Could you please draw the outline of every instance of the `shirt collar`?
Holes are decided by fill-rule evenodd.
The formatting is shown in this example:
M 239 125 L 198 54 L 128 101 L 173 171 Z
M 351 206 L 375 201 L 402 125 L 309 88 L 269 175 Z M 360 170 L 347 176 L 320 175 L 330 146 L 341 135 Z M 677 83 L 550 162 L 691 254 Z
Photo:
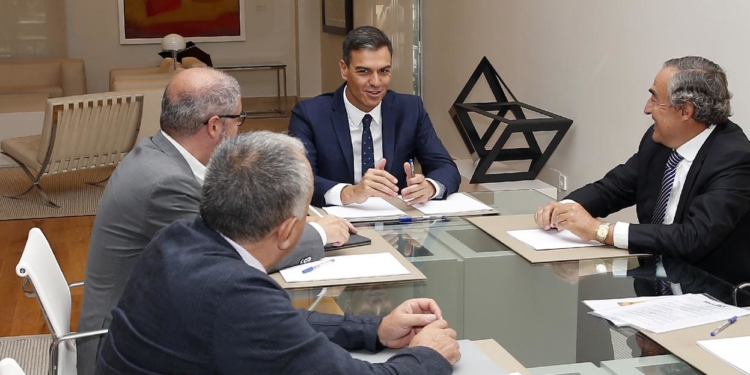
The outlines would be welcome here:
M 171 142 L 186 161 L 191 169 L 198 182 L 202 185 L 205 178 L 206 170 L 206 166 L 199 161 L 179 143 L 168 135 L 165 131 L 161 131 L 165 138 Z
M 676 151 L 685 159 L 691 162 L 696 158 L 697 154 L 715 127 L 715 125 L 710 125 L 709 127 L 684 144 L 677 148 Z
M 346 92 L 347 86 L 345 85 L 343 94 L 344 102 L 347 115 L 351 120 L 355 127 L 361 127 L 363 117 L 368 113 L 362 111 L 356 107 L 351 103 L 347 97 Z M 373 119 L 373 125 L 381 125 L 381 109 L 382 101 L 374 108 L 369 113 Z
M 262 264 L 246 250 L 238 244 L 231 239 L 224 235 L 220 233 L 223 238 L 238 252 L 244 262 L 248 265 L 266 274 L 267 272 Z

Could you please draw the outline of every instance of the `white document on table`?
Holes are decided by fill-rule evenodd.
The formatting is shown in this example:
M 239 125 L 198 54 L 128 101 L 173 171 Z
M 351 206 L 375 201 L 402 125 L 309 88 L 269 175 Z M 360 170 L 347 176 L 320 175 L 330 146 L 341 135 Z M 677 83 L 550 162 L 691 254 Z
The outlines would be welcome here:
M 648 301 L 660 298 L 664 298 L 664 296 L 659 296 L 657 297 L 640 297 L 616 299 L 598 300 L 586 300 L 582 302 L 585 304 L 595 312 L 603 310 L 620 308 L 625 306 Z M 611 320 L 612 324 L 619 327 L 622 326 L 627 325 L 627 322 L 616 320 Z
M 750 353 L 750 336 L 741 337 L 698 341 L 697 344 L 743 373 L 750 375 L 750 356 L 747 355 Z
M 750 315 L 750 311 L 720 302 L 701 294 L 687 294 L 676 296 L 667 296 L 649 301 L 618 308 L 594 311 L 590 313 L 614 321 L 621 321 L 633 326 L 648 330 L 655 333 L 662 333 L 705 324 L 727 320 L 732 317 Z
M 599 241 L 583 241 L 571 232 L 566 230 L 562 231 L 558 231 L 554 229 L 547 231 L 540 229 L 529 229 L 527 230 L 520 230 L 506 231 L 509 235 L 524 243 L 535 250 L 545 250 L 586 247 L 603 246 Z
M 417 204 L 412 207 L 427 215 L 438 215 L 468 212 L 473 212 L 492 211 L 493 208 L 462 193 L 455 193 L 450 195 L 444 200 L 430 200 L 424 203 Z
M 405 216 L 406 214 L 401 210 L 397 208 L 383 199 L 378 197 L 370 197 L 363 203 L 357 203 L 344 206 L 331 206 L 323 208 L 327 213 L 333 215 L 347 219 L 373 218 L 378 217 L 382 217 Z
M 461 358 L 453 367 L 453 375 L 508 375 L 508 372 L 501 368 L 470 340 L 459 340 Z M 387 349 L 378 353 L 374 353 L 361 351 L 351 352 L 353 358 L 373 363 L 383 363 L 399 351 L 395 349 Z
M 284 279 L 287 283 L 332 280 L 392 276 L 409 274 L 409 271 L 390 253 L 387 252 L 383 253 L 337 256 L 333 257 L 326 257 L 320 260 L 284 269 L 279 271 Z M 304 273 L 304 270 L 330 260 L 331 259 L 335 260 L 314 269 L 310 272 Z

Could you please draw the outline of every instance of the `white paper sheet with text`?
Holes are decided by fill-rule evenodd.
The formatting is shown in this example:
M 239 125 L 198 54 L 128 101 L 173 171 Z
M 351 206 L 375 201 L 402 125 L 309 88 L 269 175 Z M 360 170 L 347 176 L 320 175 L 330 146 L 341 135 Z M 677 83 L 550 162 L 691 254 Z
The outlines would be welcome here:
M 750 375 L 750 356 L 747 355 L 750 353 L 750 336 L 722 339 L 697 341 L 697 344 L 743 373 Z
M 516 230 L 506 232 L 511 236 L 524 243 L 535 250 L 546 250 L 572 248 L 604 246 L 597 241 L 583 241 L 575 235 L 567 230 L 558 232 L 554 229 L 547 231 L 540 229 L 529 229 L 527 230 Z
M 450 194 L 445 200 L 432 200 L 412 206 L 413 207 L 426 215 L 437 215 L 468 212 L 472 212 L 491 211 L 493 208 L 462 193 Z
M 409 274 L 409 271 L 390 253 L 382 253 L 328 257 L 322 259 L 317 261 L 296 266 L 281 270 L 280 273 L 286 282 L 290 283 L 297 282 L 349 279 L 373 277 L 379 277 Z M 305 269 L 316 266 L 316 265 L 327 261 L 335 258 L 334 262 L 326 264 L 307 273 L 302 273 Z
M 611 320 L 622 321 L 630 325 L 651 331 L 655 333 L 660 333 L 726 320 L 734 316 L 742 316 L 749 315 L 750 311 L 722 303 L 701 294 L 687 294 L 678 296 L 670 296 L 619 308 L 594 311 L 592 314 Z
M 344 206 L 332 206 L 323 208 L 327 213 L 333 215 L 344 218 L 349 219 L 374 218 L 379 217 L 406 216 L 406 214 L 401 210 L 397 208 L 383 199 L 378 197 L 369 197 L 364 203 L 352 204 Z

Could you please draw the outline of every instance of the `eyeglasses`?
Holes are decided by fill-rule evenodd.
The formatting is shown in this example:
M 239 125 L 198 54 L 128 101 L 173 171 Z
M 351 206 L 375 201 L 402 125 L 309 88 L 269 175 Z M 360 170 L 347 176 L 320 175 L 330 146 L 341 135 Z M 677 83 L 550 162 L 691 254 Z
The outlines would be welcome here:
M 237 115 L 215 115 L 220 118 L 224 118 L 239 119 L 237 126 L 242 126 L 247 117 L 247 113 L 244 111 Z M 209 120 L 207 120 L 202 124 L 207 125 L 210 119 L 210 117 Z

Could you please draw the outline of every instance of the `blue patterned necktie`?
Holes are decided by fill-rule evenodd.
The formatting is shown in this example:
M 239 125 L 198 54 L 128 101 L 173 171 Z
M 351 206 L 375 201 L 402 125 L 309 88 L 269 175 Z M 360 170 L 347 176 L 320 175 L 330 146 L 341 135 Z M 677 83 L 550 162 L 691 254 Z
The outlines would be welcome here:
M 673 151 L 670 156 L 667 162 L 661 187 L 660 195 L 654 210 L 651 223 L 654 224 L 663 224 L 667 207 L 675 177 L 676 169 L 677 164 L 684 158 L 676 151 Z
M 660 195 L 654 210 L 651 223 L 654 224 L 663 224 L 675 177 L 677 164 L 684 158 L 676 151 L 673 151 L 670 156 L 667 162 L 661 187 Z M 668 280 L 657 278 L 654 286 L 658 295 L 673 295 L 670 282 Z
M 363 177 L 367 171 L 367 170 L 375 167 L 374 160 L 373 140 L 372 135 L 370 128 L 371 123 L 373 119 L 370 114 L 366 114 L 362 120 L 363 127 L 362 138 L 361 156 L 362 166 L 362 172 Z

